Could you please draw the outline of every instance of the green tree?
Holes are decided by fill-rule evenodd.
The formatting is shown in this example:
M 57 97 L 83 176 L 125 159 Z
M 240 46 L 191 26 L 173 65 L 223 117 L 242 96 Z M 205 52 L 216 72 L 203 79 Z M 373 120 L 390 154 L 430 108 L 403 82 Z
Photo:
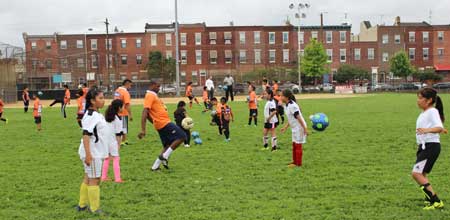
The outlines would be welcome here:
M 421 82 L 432 81 L 432 82 L 436 82 L 442 80 L 443 76 L 438 74 L 432 69 L 425 69 L 427 70 L 422 70 L 416 71 L 413 73 L 413 77 Z
M 404 77 L 405 79 L 414 72 L 414 70 L 413 66 L 412 66 L 408 56 L 405 51 L 401 51 L 397 53 L 390 59 L 390 70 L 394 75 L 395 76 L 400 77 Z
M 362 68 L 355 66 L 347 64 L 345 64 L 340 66 L 338 70 L 336 75 L 334 75 L 334 79 L 339 83 L 350 83 L 351 81 L 358 80 L 366 80 L 370 78 L 370 75 L 368 71 Z
M 161 79 L 164 84 L 171 83 L 174 81 L 175 65 L 175 60 L 171 58 L 165 58 L 160 51 L 151 51 L 149 54 L 149 60 L 147 66 L 147 72 L 150 79 Z
M 314 78 L 314 83 L 317 84 L 317 78 L 321 77 L 325 74 L 330 72 L 329 68 L 327 64 L 327 55 L 323 45 L 316 40 L 312 40 L 305 48 L 304 55 L 301 59 L 301 70 L 306 76 Z

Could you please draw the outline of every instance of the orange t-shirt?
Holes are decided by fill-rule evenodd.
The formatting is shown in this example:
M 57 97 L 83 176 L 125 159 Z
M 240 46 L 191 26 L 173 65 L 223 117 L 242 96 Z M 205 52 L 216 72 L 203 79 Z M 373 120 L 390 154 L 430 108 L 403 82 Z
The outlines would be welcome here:
M 250 100 L 249 98 L 249 104 L 248 102 L 249 109 L 257 109 L 257 97 L 255 92 L 253 91 L 251 92 L 250 92 L 249 96 Z
M 71 95 L 70 92 L 71 91 L 67 89 L 66 91 L 65 89 L 64 104 L 66 104 L 70 102 Z
M 33 116 L 36 117 L 40 117 L 41 115 L 42 109 L 42 105 L 40 103 L 40 99 L 38 98 L 37 97 L 34 101 Z
M 123 109 L 121 114 L 118 115 L 123 116 L 128 116 L 129 114 L 129 113 L 125 107 L 126 104 L 131 104 L 131 98 L 129 93 L 126 88 L 122 87 L 120 87 L 115 91 L 114 98 L 115 99 L 119 99 L 123 101 Z
M 144 101 L 144 108 L 150 109 L 149 110 L 149 115 L 152 119 L 153 120 L 153 124 L 156 130 L 159 130 L 163 128 L 168 124 L 171 122 L 170 119 L 169 115 L 166 108 L 161 99 L 159 99 L 156 93 L 152 91 L 147 91 Z
M 222 104 L 220 103 L 218 103 L 216 107 L 216 112 L 219 117 L 220 118 L 222 110 Z
M 77 100 L 78 109 L 77 114 L 84 114 L 85 110 L 85 98 L 83 97 L 79 97 Z
M 86 96 L 89 90 L 86 86 L 85 88 L 82 88 L 83 94 L 83 96 L 81 97 L 86 98 Z
M 0 113 L 3 113 L 4 102 L 0 99 Z
M 204 102 L 208 102 L 209 98 L 208 100 L 208 92 L 207 91 L 203 91 L 203 93 L 202 97 Z
M 192 85 L 191 87 L 190 85 L 186 87 L 186 97 L 192 96 Z

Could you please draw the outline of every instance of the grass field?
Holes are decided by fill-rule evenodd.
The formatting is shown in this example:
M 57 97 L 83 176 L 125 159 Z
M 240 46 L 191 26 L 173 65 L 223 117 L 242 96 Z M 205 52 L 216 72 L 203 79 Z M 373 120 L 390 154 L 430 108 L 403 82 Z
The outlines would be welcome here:
M 196 122 L 195 130 L 200 132 L 204 144 L 187 149 L 181 147 L 171 155 L 171 170 L 158 173 L 150 173 L 150 167 L 161 148 L 159 138 L 153 128 L 149 126 L 147 137 L 143 140 L 137 139 L 141 106 L 133 106 L 135 121 L 131 123 L 132 145 L 121 149 L 121 168 L 125 184 L 106 183 L 101 186 L 101 208 L 109 214 L 105 219 L 320 219 L 450 219 L 450 191 L 449 184 L 450 156 L 448 148 L 450 140 L 448 135 L 442 137 L 443 149 L 431 175 L 431 183 L 448 206 L 445 210 L 422 212 L 422 194 L 409 175 L 415 160 L 415 122 L 419 112 L 414 94 L 386 94 L 344 99 L 300 100 L 305 117 L 316 112 L 324 112 L 329 116 L 331 125 L 325 132 L 312 134 L 304 148 L 304 164 L 302 168 L 288 169 L 286 165 L 291 161 L 291 144 L 290 131 L 279 136 L 280 151 L 273 153 L 261 150 L 262 123 L 257 127 L 245 127 L 248 113 L 245 103 L 231 103 L 237 119 L 231 126 L 231 142 L 227 143 L 217 133 L 217 129 L 208 125 L 209 115 L 202 115 L 198 106 L 188 111 Z M 57 107 L 45 108 L 43 114 L 43 132 L 37 133 L 30 113 L 24 114 L 21 109 L 6 109 L 4 115 L 10 119 L 9 125 L 0 124 L 0 199 L 0 219 L 96 219 L 88 213 L 76 213 L 73 207 L 78 203 L 79 184 L 83 175 L 83 168 L 77 154 L 81 133 L 74 119 L 76 108 L 69 108 L 69 119 L 63 120 Z M 444 95 L 444 106 L 450 109 L 449 96 Z M 174 105 L 169 105 L 170 116 L 174 110 Z M 260 113 L 264 106 L 260 103 Z

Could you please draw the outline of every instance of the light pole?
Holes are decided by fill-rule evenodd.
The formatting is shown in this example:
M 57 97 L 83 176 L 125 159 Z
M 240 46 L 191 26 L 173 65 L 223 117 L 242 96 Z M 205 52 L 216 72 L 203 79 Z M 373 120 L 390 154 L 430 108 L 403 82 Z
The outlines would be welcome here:
M 299 90 L 300 94 L 302 90 L 301 69 L 301 45 L 304 41 L 304 38 L 302 43 L 301 41 L 300 43 L 301 27 L 301 19 L 306 18 L 306 14 L 303 11 L 306 9 L 310 8 L 310 4 L 306 3 L 300 3 L 297 5 L 296 6 L 293 2 L 289 5 L 289 9 L 293 10 L 297 10 L 297 12 L 295 12 L 295 18 L 299 19 L 298 20 L 298 30 L 297 34 L 298 38 L 298 78 Z
M 176 61 L 176 96 L 180 97 L 180 74 L 179 57 L 179 36 L 178 31 L 179 33 L 178 18 L 178 13 L 177 0 L 175 0 L 175 45 L 176 55 L 175 53 Z

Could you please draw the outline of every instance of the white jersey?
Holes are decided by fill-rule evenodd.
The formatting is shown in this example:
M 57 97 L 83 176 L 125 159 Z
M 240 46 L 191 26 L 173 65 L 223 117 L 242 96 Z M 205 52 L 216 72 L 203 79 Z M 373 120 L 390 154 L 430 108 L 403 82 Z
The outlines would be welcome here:
M 270 114 L 274 111 L 276 111 L 277 107 L 277 106 L 274 100 L 271 100 L 267 101 L 265 106 L 264 111 L 265 122 L 269 122 L 267 121 L 270 116 Z M 276 115 L 275 115 L 270 119 L 269 123 L 271 123 L 273 124 L 278 122 L 278 119 Z
M 301 144 L 306 143 L 306 135 L 304 134 L 304 130 L 303 128 L 297 119 L 297 116 L 300 117 L 300 121 L 301 119 L 306 126 L 306 123 L 303 117 L 300 109 L 296 102 L 291 101 L 285 105 L 285 113 L 287 116 L 289 125 L 290 125 L 292 132 L 292 138 L 293 142 Z
M 110 140 L 111 132 L 103 115 L 97 112 L 98 111 L 88 110 L 84 115 L 82 121 L 82 127 L 83 133 L 87 133 L 90 134 L 89 140 L 91 154 L 93 158 L 102 158 L 102 159 L 107 157 L 109 152 L 108 147 Z M 84 148 L 83 139 L 81 139 L 81 143 L 79 149 L 79 154 L 80 158 L 86 158 L 86 153 Z
M 438 127 L 443 128 L 443 126 L 438 110 L 435 108 L 430 108 L 420 114 L 417 120 L 416 125 L 416 129 L 421 128 L 433 128 Z M 416 138 L 417 144 L 432 143 L 440 143 L 440 135 L 436 133 L 429 133 L 420 135 L 416 133 Z
M 118 116 L 116 114 L 114 121 L 113 121 L 109 123 L 107 121 L 108 133 L 110 134 L 109 139 L 108 145 L 109 153 L 112 156 L 119 156 L 118 152 L 119 150 L 118 148 L 119 144 L 117 141 L 116 137 L 119 136 L 123 135 L 124 131 L 123 130 L 123 124 L 122 119 Z

